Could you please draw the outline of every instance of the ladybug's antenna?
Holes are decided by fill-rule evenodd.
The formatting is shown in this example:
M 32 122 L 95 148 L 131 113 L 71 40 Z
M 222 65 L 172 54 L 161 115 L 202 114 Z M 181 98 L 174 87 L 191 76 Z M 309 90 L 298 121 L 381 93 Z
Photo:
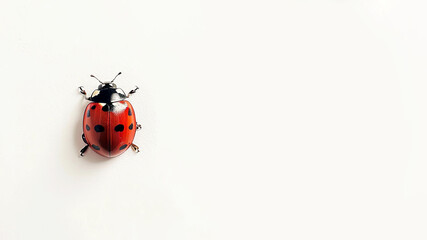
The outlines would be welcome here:
M 96 79 L 102 84 L 104 83 L 102 82 L 98 79 L 98 78 L 93 75 L 90 75 L 90 77 L 92 77 Z
M 114 78 L 111 82 L 112 83 L 121 73 L 120 71 Z

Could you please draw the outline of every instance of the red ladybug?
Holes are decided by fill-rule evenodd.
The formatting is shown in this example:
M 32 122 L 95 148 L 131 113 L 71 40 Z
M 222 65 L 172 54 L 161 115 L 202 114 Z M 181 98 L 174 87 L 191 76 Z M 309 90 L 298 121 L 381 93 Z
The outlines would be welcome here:
M 139 148 L 133 142 L 136 130 L 141 129 L 140 125 L 136 123 L 135 114 L 134 110 L 130 102 L 125 100 L 139 88 L 137 87 L 126 95 L 124 91 L 116 86 L 113 82 L 120 73 L 120 71 L 111 82 L 102 82 L 94 76 L 90 75 L 101 83 L 96 90 L 94 90 L 90 97 L 86 97 L 86 92 L 83 87 L 79 87 L 80 91 L 86 99 L 93 102 L 88 104 L 85 110 L 83 120 L 83 132 L 82 139 L 87 145 L 79 152 L 82 157 L 89 147 L 97 153 L 105 157 L 115 157 L 123 153 L 130 147 L 136 152 L 139 152 Z

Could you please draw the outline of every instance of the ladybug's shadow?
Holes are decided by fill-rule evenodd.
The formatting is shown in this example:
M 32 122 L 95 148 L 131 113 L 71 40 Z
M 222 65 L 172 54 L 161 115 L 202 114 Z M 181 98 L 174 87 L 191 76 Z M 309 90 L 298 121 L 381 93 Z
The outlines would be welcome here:
M 82 126 L 83 122 L 83 118 L 84 117 L 80 116 L 79 120 L 75 121 L 76 122 L 75 127 L 75 132 L 74 136 L 75 142 L 76 155 L 78 155 L 80 159 L 84 160 L 84 161 L 96 163 L 106 162 L 113 159 L 114 158 L 110 158 L 104 157 L 96 153 L 89 148 L 85 152 L 83 158 L 80 154 L 80 150 L 87 145 L 84 143 L 82 138 L 83 130 Z M 82 113 L 89 102 L 83 98 L 81 109 Z

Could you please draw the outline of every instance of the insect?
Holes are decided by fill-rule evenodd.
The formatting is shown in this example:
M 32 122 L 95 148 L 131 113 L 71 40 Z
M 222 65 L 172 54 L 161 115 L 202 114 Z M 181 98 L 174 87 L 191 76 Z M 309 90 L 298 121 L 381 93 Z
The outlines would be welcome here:
M 126 95 L 124 91 L 116 86 L 113 82 L 121 73 L 120 71 L 110 82 L 102 82 L 93 75 L 89 75 L 101 83 L 96 90 L 93 91 L 90 97 L 87 97 L 86 92 L 82 86 L 79 89 L 80 93 L 84 95 L 85 99 L 91 101 L 85 108 L 83 119 L 83 131 L 82 138 L 86 146 L 79 151 L 82 157 L 89 147 L 97 153 L 105 157 L 115 157 L 123 153 L 130 147 L 136 152 L 139 152 L 139 147 L 133 143 L 135 132 L 141 128 L 141 124 L 137 124 L 134 110 L 130 102 L 126 100 L 140 88 L 136 87 Z

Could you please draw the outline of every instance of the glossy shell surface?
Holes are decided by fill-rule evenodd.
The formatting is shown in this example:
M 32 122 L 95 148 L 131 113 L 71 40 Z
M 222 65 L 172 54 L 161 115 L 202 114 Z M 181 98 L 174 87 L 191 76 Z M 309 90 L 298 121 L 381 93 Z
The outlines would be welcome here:
M 87 106 L 84 113 L 83 124 L 83 129 L 86 140 L 92 150 L 101 155 L 107 157 L 115 157 L 126 151 L 132 143 L 135 135 L 136 127 L 136 120 L 134 110 L 130 102 L 124 100 L 119 102 L 109 103 L 90 102 Z

